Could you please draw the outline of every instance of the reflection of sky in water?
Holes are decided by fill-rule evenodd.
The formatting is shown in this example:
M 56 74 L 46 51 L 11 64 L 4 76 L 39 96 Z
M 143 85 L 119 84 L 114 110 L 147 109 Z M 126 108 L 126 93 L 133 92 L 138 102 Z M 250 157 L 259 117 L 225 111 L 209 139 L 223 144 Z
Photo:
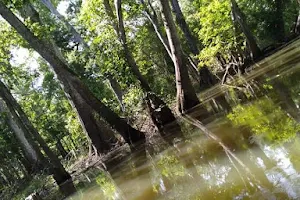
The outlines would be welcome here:
M 300 177 L 296 170 L 294 168 L 288 157 L 287 153 L 284 149 L 280 148 L 272 148 L 265 146 L 264 150 L 267 156 L 271 158 L 277 162 L 277 167 L 270 170 L 266 173 L 269 180 L 277 187 L 279 187 L 283 189 L 288 194 L 290 198 L 296 199 L 300 198 L 299 193 L 300 195 L 300 182 L 298 181 Z M 282 170 L 284 173 L 280 172 Z
M 214 164 L 215 163 L 210 163 L 209 165 L 202 168 L 202 170 L 205 172 L 201 174 L 201 177 L 207 181 L 207 184 L 211 185 L 215 185 L 219 186 L 225 183 L 226 182 L 226 178 L 228 174 L 231 169 L 231 167 L 227 166 L 222 166 Z

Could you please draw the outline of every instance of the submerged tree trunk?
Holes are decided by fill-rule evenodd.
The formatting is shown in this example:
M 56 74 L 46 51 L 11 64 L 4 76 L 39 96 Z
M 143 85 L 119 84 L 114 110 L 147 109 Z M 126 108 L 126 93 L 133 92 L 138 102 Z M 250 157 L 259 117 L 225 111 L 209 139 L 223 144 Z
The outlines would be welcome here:
M 245 36 L 251 53 L 251 58 L 254 59 L 255 59 L 261 56 L 262 54 L 262 53 L 256 42 L 255 38 L 251 32 L 247 24 L 245 18 L 244 20 L 244 15 L 238 6 L 235 0 L 231 0 L 231 8 L 233 19 L 239 24 L 241 29 Z
M 10 113 L 15 113 L 15 114 L 14 118 L 18 120 L 18 126 L 23 128 L 22 129 L 26 132 L 28 131 L 31 135 L 39 144 L 41 148 L 42 148 L 49 159 L 51 163 L 50 170 L 56 182 L 59 186 L 62 193 L 63 193 L 67 196 L 75 192 L 76 190 L 71 180 L 71 176 L 70 175 L 65 169 L 58 158 L 50 149 L 44 140 L 38 132 L 34 127 L 20 106 L 11 94 L 10 92 L 5 85 L 1 82 L 0 83 L 0 94 L 7 106 Z M 2 13 L 1 6 L 1 1 L 0 4 L 0 13 Z
M 183 14 L 179 4 L 178 0 L 170 0 L 171 2 L 172 8 L 174 13 L 176 17 L 176 21 L 182 31 L 183 32 L 189 47 L 191 52 L 193 55 L 197 55 L 199 54 L 199 50 L 197 46 L 197 42 L 195 38 L 192 34 Z
M 173 19 L 170 6 L 168 1 L 164 0 L 160 0 L 162 8 L 162 12 L 163 14 L 165 27 L 172 55 L 172 59 L 174 64 L 176 77 L 177 97 L 177 109 L 180 113 L 184 113 L 184 112 L 200 103 L 199 99 L 198 99 L 190 80 L 188 74 L 187 68 L 188 67 L 184 66 L 183 55 L 176 29 Z

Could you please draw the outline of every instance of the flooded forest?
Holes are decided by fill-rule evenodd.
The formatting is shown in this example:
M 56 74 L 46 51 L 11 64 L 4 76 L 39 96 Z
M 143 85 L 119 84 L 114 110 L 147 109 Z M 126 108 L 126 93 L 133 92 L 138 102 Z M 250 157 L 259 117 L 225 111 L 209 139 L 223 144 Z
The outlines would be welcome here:
M 271 200 L 300 199 L 300 4 L 300 0 L 0 0 L 0 199 L 7 200 L 198 200 L 242 200 L 246 199 Z

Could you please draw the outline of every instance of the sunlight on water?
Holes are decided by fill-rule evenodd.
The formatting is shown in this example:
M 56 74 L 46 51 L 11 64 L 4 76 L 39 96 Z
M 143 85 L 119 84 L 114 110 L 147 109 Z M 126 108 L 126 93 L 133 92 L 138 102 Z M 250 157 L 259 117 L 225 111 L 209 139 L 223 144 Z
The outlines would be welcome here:
M 220 92 L 220 85 L 206 93 L 208 99 L 205 102 L 213 108 L 214 104 L 209 104 L 213 95 L 224 95 L 225 99 L 230 99 L 231 111 L 207 120 L 205 127 L 197 119 L 198 114 L 197 109 L 193 112 L 182 123 L 182 127 L 184 138 L 176 139 L 172 136 L 165 138 L 165 142 L 154 142 L 158 147 L 147 151 L 146 155 L 142 154 L 137 154 L 108 172 L 101 171 L 92 185 L 88 187 L 69 199 L 77 200 L 82 199 L 94 200 L 99 199 L 121 199 L 140 200 L 163 199 L 186 200 L 211 199 L 300 199 L 300 139 L 299 135 L 300 129 L 299 123 L 300 119 L 299 104 L 300 84 L 298 68 L 299 61 L 293 61 L 296 46 L 291 45 L 292 50 L 283 49 L 284 54 L 288 59 L 275 55 L 275 61 L 271 59 L 264 60 L 260 64 L 262 68 L 256 75 L 251 75 L 251 92 L 243 94 L 237 89 L 230 89 Z M 275 63 L 283 64 L 279 73 L 276 69 Z

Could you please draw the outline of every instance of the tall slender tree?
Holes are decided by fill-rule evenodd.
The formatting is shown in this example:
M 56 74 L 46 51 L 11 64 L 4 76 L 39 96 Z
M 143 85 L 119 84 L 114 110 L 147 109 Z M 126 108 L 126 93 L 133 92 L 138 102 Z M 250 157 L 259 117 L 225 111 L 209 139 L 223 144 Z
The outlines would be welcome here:
M 262 55 L 262 53 L 252 33 L 247 24 L 243 13 L 240 8 L 239 8 L 237 3 L 235 0 L 231 0 L 231 10 L 233 18 L 233 20 L 237 22 L 239 24 L 241 29 L 245 36 L 247 41 L 247 45 L 249 46 L 249 51 L 250 49 L 252 59 L 255 59 Z
M 125 57 L 125 59 L 130 67 L 132 72 L 139 81 L 142 89 L 146 93 L 145 101 L 150 115 L 153 122 L 159 129 L 163 129 L 165 125 L 176 120 L 170 109 L 157 95 L 153 93 L 151 89 L 149 84 L 143 75 L 142 75 L 136 62 L 128 45 L 125 28 L 124 25 L 122 9 L 122 0 L 115 0 L 116 17 L 110 4 L 109 0 L 104 0 L 103 2 L 106 13 L 110 18 L 112 23 L 111 23 L 120 42 L 122 46 Z
M 200 103 L 199 99 L 198 99 L 194 89 L 189 78 L 187 68 L 184 64 L 183 57 L 183 52 L 180 43 L 175 24 L 173 18 L 170 6 L 169 1 L 160 0 L 162 11 L 164 23 L 169 43 L 170 48 L 172 53 L 172 59 L 174 63 L 176 79 L 177 95 L 177 109 L 180 113 L 184 113 L 184 112 Z
M 176 19 L 176 21 L 178 25 L 184 34 L 185 38 L 187 42 L 191 52 L 193 55 L 197 55 L 200 53 L 197 44 L 199 44 L 196 39 L 193 35 L 188 24 L 187 23 L 183 14 L 179 3 L 178 0 L 169 0 L 171 1 L 172 9 L 175 15 Z

